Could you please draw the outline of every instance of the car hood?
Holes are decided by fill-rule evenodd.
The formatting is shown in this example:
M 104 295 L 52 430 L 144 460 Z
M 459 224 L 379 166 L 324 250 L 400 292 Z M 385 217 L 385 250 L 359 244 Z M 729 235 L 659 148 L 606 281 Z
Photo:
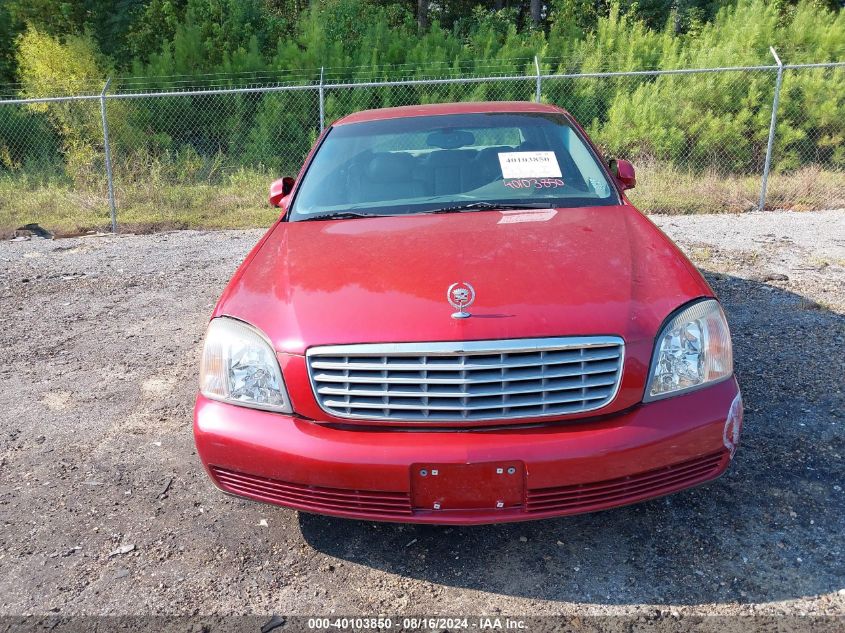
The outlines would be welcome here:
M 653 340 L 661 323 L 671 311 L 693 298 L 712 295 L 712 291 L 674 244 L 632 206 L 505 212 L 491 211 L 451 214 L 277 223 L 238 271 L 220 301 L 214 316 L 230 315 L 260 327 L 280 353 L 299 354 L 314 345 L 377 342 L 442 341 L 589 335 L 621 335 L 628 343 Z M 477 294 L 468 319 L 450 318 L 454 310 L 447 301 L 447 288 L 455 282 L 470 282 Z

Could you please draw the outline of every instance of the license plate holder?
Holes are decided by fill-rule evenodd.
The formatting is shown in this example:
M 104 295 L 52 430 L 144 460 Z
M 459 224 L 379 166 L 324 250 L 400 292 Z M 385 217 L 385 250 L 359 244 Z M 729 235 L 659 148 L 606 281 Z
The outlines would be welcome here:
M 524 464 L 519 461 L 503 461 L 462 464 L 428 464 L 422 463 L 412 465 L 411 477 L 412 504 L 415 509 L 441 511 L 455 510 L 508 509 L 522 506 L 524 501 Z

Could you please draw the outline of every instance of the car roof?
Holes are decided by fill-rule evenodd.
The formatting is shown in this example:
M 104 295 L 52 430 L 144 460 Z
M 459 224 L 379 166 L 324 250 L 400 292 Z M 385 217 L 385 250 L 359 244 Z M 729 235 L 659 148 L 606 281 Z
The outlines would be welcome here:
M 366 110 L 347 115 L 334 123 L 335 126 L 370 121 L 401 118 L 458 114 L 489 113 L 493 112 L 512 113 L 534 112 L 553 113 L 567 113 L 563 109 L 553 105 L 540 103 L 516 101 L 517 102 L 472 102 L 417 105 Z

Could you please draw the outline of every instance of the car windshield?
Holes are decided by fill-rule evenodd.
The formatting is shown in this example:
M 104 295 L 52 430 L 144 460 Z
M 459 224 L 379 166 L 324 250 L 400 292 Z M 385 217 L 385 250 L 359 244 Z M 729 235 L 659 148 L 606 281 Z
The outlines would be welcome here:
M 289 218 L 293 221 L 343 216 L 393 215 L 505 208 L 560 208 L 619 204 L 619 199 L 593 151 L 560 113 L 479 113 L 398 118 L 340 125 L 331 129 L 317 151 L 294 198 Z

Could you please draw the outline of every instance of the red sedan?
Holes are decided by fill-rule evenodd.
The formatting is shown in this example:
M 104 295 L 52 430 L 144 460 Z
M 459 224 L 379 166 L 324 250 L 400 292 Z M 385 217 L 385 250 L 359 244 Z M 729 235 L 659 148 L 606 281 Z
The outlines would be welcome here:
M 270 199 L 282 214 L 241 265 L 216 305 L 206 336 L 193 429 L 199 454 L 216 486 L 232 494 L 306 511 L 360 519 L 445 524 L 474 524 L 545 518 L 611 508 L 675 492 L 717 478 L 729 465 L 738 441 L 743 412 L 726 319 L 712 289 L 677 247 L 629 202 L 624 192 L 635 185 L 634 168 L 622 159 L 606 162 L 571 115 L 554 106 L 531 103 L 471 103 L 382 109 L 354 114 L 335 123 L 318 139 L 298 177 L 273 182 Z

